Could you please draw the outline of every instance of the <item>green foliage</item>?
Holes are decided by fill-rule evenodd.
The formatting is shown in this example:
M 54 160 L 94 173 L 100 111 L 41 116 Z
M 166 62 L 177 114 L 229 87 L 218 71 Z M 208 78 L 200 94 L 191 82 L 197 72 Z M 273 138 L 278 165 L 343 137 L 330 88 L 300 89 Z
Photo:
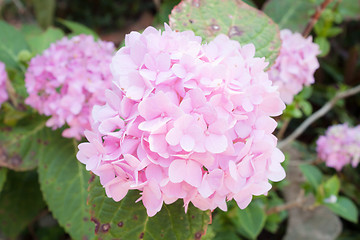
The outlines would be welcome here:
M 45 204 L 42 198 L 39 186 L 36 172 L 32 171 L 28 172 L 18 172 L 9 171 L 5 185 L 0 195 L 0 232 L 9 237 L 16 237 L 39 213 L 45 206 Z
M 32 0 L 33 6 L 34 4 L 35 16 L 38 23 L 44 30 L 53 24 L 54 14 L 55 12 L 56 0 Z
M 279 229 L 282 222 L 286 219 L 288 215 L 286 211 L 280 211 L 280 212 L 267 215 L 265 226 L 264 226 L 266 230 L 270 232 L 275 234 L 278 230 Z M 279 197 L 275 191 L 270 191 L 268 197 L 264 197 L 263 200 L 267 203 L 266 206 L 267 210 L 277 206 L 284 205 L 285 203 L 283 199 Z
M 317 4 L 310 0 L 292 1 L 294 0 L 268 0 L 263 7 L 263 11 L 275 21 L 278 24 L 280 29 L 289 29 L 295 32 L 303 32 L 306 26 L 307 22 L 310 18 L 313 13 Z
M 86 26 L 79 23 L 67 20 L 62 19 L 58 19 L 58 22 L 67 27 L 70 31 L 71 29 L 72 35 L 77 35 L 82 34 L 91 35 L 96 39 L 98 39 L 99 38 L 97 34 L 91 29 L 87 27 Z
M 0 168 L 0 195 L 1 197 L 1 192 L 3 188 L 6 181 L 8 169 L 6 168 Z
M 25 39 L 24 35 L 13 27 L 5 22 L 0 20 L 0 61 L 4 62 L 5 63 L 7 67 L 21 67 L 18 62 L 18 54 L 23 50 L 28 50 L 28 46 Z
M 55 28 L 48 28 L 46 31 L 38 35 L 30 36 L 28 39 L 28 43 L 33 54 L 36 55 L 41 53 L 50 46 L 50 44 L 64 37 L 64 34 L 62 30 Z
M 328 179 L 324 184 L 324 189 L 325 197 L 327 198 L 333 196 L 331 195 L 337 196 L 339 192 L 340 188 L 340 182 L 339 178 L 335 175 L 334 176 Z
M 303 164 L 299 166 L 300 169 L 307 181 L 314 190 L 316 191 L 316 190 L 320 184 L 321 184 L 323 175 L 322 174 L 320 170 L 316 167 L 312 165 L 307 164 Z
M 166 24 L 169 20 L 169 15 L 174 6 L 175 6 L 180 3 L 180 0 L 166 0 L 161 4 L 157 14 L 154 19 L 153 25 L 160 25 L 161 28 L 165 22 Z
M 261 11 L 249 6 L 241 1 L 223 0 L 225 1 L 209 0 L 198 0 L 195 5 L 189 0 L 185 0 L 180 3 L 172 12 L 170 16 L 170 24 L 173 29 L 181 31 L 188 30 L 194 31 L 196 35 L 201 36 L 205 42 L 208 42 L 220 34 L 225 34 L 234 40 L 238 41 L 243 45 L 249 43 L 253 43 L 256 48 L 256 57 L 265 57 L 269 64 L 268 68 L 274 63 L 279 53 L 281 43 L 279 35 L 279 31 L 277 25 Z
M 22 122 L 26 122 L 27 123 L 14 127 L 0 125 L 0 166 L 9 168 L 18 171 L 23 171 L 30 170 L 36 168 L 38 160 L 37 154 L 39 154 L 39 146 L 45 142 L 44 136 L 45 126 L 45 120 L 36 116 L 35 118 L 28 118 Z
M 352 222 L 357 223 L 358 221 L 358 210 L 355 204 L 350 199 L 346 197 L 340 196 L 335 203 L 325 203 L 326 206 L 336 214 L 345 219 Z
M 201 211 L 190 204 L 187 213 L 184 212 L 183 203 L 179 200 L 170 205 L 163 205 L 162 210 L 153 217 L 148 217 L 144 206 L 140 203 L 134 203 L 140 196 L 138 191 L 133 190 L 128 192 L 125 198 L 118 202 L 116 202 L 106 196 L 103 188 L 99 182 L 99 178 L 95 178 L 90 185 L 89 204 L 91 206 L 92 220 L 95 224 L 95 232 L 99 239 L 125 239 L 129 240 L 142 239 L 146 240 L 151 239 L 155 240 L 160 239 L 173 240 L 171 239 L 182 240 L 199 239 L 205 234 L 207 226 L 210 222 L 210 211 Z
M 305 115 L 306 116 L 312 115 L 311 114 L 313 110 L 311 103 L 307 100 L 311 97 L 313 89 L 313 88 L 309 86 L 305 87 L 304 87 L 302 91 L 298 94 L 294 96 L 294 99 L 292 103 L 287 105 L 285 110 L 283 114 L 284 118 L 289 118 L 287 119 L 296 118 L 301 118 Z
M 43 144 L 37 144 L 39 163 L 38 169 L 40 186 L 44 197 L 53 215 L 70 235 L 74 239 L 94 239 L 93 232 L 94 227 L 90 220 L 90 209 L 86 202 L 88 194 L 87 189 L 90 176 L 89 172 L 85 170 L 85 166 L 76 159 L 77 147 L 77 142 L 71 139 L 61 138 L 61 131 L 52 131 L 49 129 L 45 129 L 41 138 Z
M 234 225 L 237 231 L 242 235 L 250 239 L 256 239 L 256 238 L 264 227 L 265 226 L 266 216 L 265 212 L 263 208 L 259 203 L 259 201 L 252 201 L 248 207 L 242 210 L 239 208 L 234 208 L 232 212 L 229 213 L 230 219 Z

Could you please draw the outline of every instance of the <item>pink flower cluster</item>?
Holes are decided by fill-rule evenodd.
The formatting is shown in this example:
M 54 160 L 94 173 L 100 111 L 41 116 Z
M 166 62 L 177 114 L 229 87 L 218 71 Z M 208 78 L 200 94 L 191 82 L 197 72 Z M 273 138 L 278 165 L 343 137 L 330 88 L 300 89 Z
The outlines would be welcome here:
M 314 83 L 314 72 L 320 66 L 316 57 L 320 52 L 318 45 L 312 42 L 312 38 L 311 36 L 305 39 L 300 33 L 292 33 L 289 29 L 285 29 L 280 32 L 282 43 L 279 56 L 274 64 L 269 71 L 269 78 L 273 81 L 274 85 L 279 87 L 280 96 L 286 104 L 290 104 L 293 100 L 294 95 L 298 94 L 304 87 Z
M 80 144 L 77 157 L 87 168 L 100 177 L 101 184 L 105 187 L 107 196 L 119 201 L 126 195 L 129 189 L 139 189 L 142 193 L 141 199 L 149 216 L 153 216 L 162 208 L 163 202 L 167 204 L 183 198 L 185 210 L 190 202 L 202 210 L 219 208 L 227 210 L 226 200 L 235 199 L 241 208 L 245 208 L 251 201 L 253 195 L 267 194 L 271 187 L 269 180 L 280 181 L 286 176 L 281 164 L 285 157 L 280 150 L 276 148 L 277 140 L 272 134 L 277 124 L 270 116 L 279 116 L 285 107 L 276 89 L 264 71 L 267 64 L 263 58 L 254 58 L 255 48 L 252 44 L 243 46 L 221 34 L 208 44 L 201 45 L 201 38 L 194 35 L 193 31 L 175 32 L 166 25 L 164 33 L 149 26 L 143 33 L 132 32 L 126 36 L 125 46 L 119 50 L 112 60 L 111 69 L 114 76 L 113 90 L 106 90 L 106 106 L 94 106 L 93 113 L 94 122 L 93 131 L 84 132 L 89 142 Z
M 332 126 L 327 130 L 325 136 L 321 136 L 317 141 L 317 150 L 319 158 L 326 162 L 326 166 L 334 168 L 339 172 L 346 164 L 350 164 L 354 167 L 357 166 L 360 160 L 360 125 L 356 127 L 352 128 L 345 124 L 341 124 Z
M 7 100 L 8 99 L 8 95 L 6 89 L 6 81 L 8 76 L 5 68 L 5 64 L 2 62 L 0 62 L 0 106 L 1 108 L 1 104 Z
M 113 43 L 101 41 L 94 41 L 92 36 L 80 35 L 69 39 L 65 37 L 52 45 L 40 55 L 33 58 L 26 73 L 25 83 L 29 96 L 25 102 L 43 114 L 51 117 L 47 122 L 47 126 L 57 129 L 67 123 L 69 127 L 62 132 L 64 137 L 81 139 L 85 129 L 91 129 L 90 117 L 92 108 L 95 104 L 105 104 L 105 89 L 111 88 L 112 77 L 109 66 L 115 49 Z

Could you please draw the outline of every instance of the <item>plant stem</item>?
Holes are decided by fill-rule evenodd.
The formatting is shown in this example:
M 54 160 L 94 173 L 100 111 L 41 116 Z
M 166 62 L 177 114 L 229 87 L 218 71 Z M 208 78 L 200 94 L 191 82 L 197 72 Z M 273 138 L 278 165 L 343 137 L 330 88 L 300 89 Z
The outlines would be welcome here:
M 337 94 L 321 108 L 304 121 L 297 129 L 286 138 L 278 143 L 278 148 L 283 148 L 294 140 L 298 137 L 314 122 L 323 116 L 329 111 L 331 110 L 338 100 L 340 100 L 354 95 L 360 92 L 360 85 L 359 85 L 355 87 L 339 93 Z
M 291 118 L 286 118 L 284 121 L 282 126 L 277 135 L 277 137 L 279 140 L 282 139 L 291 120 Z
M 18 107 L 18 103 L 16 93 L 14 88 L 11 83 L 9 79 L 6 79 L 6 89 L 8 93 L 10 100 L 13 104 L 16 109 Z
M 276 206 L 267 210 L 266 213 L 268 215 L 270 215 L 276 213 L 293 208 L 299 207 L 303 204 L 305 200 L 304 195 L 304 190 L 302 189 L 299 194 L 296 200 L 282 205 Z
M 324 1 L 321 5 L 316 8 L 316 12 L 314 14 L 311 18 L 304 31 L 302 35 L 306 38 L 310 33 L 312 29 L 320 17 L 322 13 L 327 6 L 329 4 L 333 1 L 331 0 L 324 0 Z

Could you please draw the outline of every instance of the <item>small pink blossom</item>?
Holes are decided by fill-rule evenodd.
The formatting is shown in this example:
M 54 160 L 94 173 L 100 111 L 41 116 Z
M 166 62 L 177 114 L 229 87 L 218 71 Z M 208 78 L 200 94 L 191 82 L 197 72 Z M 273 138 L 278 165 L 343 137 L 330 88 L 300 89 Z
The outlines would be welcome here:
M 43 114 L 51 117 L 47 122 L 47 126 L 51 127 L 55 129 L 67 124 L 69 128 L 64 129 L 63 136 L 69 138 L 74 137 L 80 140 L 83 135 L 84 130 L 91 129 L 91 125 L 89 121 L 92 107 L 97 104 L 104 104 L 105 100 L 104 91 L 111 86 L 112 77 L 109 66 L 115 48 L 112 42 L 94 41 L 93 36 L 80 35 L 69 39 L 65 37 L 52 45 L 40 55 L 33 58 L 26 73 L 25 83 L 29 96 L 25 102 Z
M 334 168 L 339 172 L 345 165 L 350 164 L 354 167 L 356 167 L 360 160 L 360 126 L 355 127 L 351 128 L 346 124 L 341 124 L 329 127 L 325 135 L 320 137 L 317 141 L 317 150 L 319 158 L 326 162 L 326 166 Z
M 285 107 L 276 88 L 272 84 L 264 70 L 267 64 L 264 59 L 254 57 L 255 49 L 252 44 L 243 46 L 221 34 L 208 44 L 201 44 L 201 38 L 196 37 L 192 31 L 176 32 L 165 26 L 164 33 L 149 26 L 143 33 L 132 32 L 126 36 L 125 47 L 121 48 L 112 59 L 111 68 L 114 78 L 112 90 L 106 90 L 106 104 L 102 106 L 95 106 L 92 113 L 93 123 L 93 130 L 85 133 L 89 142 L 80 143 L 77 157 L 87 168 L 99 176 L 108 196 L 117 201 L 121 200 L 130 189 L 139 189 L 142 193 L 141 199 L 150 217 L 161 210 L 163 203 L 168 204 L 183 198 L 185 210 L 190 202 L 202 210 L 213 210 L 217 207 L 226 210 L 226 202 L 234 198 L 240 207 L 244 208 L 250 203 L 253 196 L 267 194 L 271 187 L 269 180 L 280 181 L 285 177 L 285 172 L 280 163 L 284 160 L 283 154 L 276 148 L 277 140 L 272 134 L 277 124 L 270 116 L 279 116 Z
M 314 83 L 314 72 L 320 66 L 316 56 L 320 53 L 318 45 L 312 42 L 312 37 L 310 36 L 305 39 L 300 33 L 292 33 L 289 29 L 285 29 L 280 31 L 280 35 L 282 42 L 280 53 L 274 64 L 269 71 L 269 79 L 273 82 L 275 86 L 278 86 L 281 98 L 286 104 L 290 104 L 293 100 L 293 97 L 301 91 L 304 86 L 308 86 Z
M 0 106 L 1 108 L 1 104 L 7 100 L 8 99 L 8 95 L 6 89 L 6 82 L 8 77 L 7 74 L 5 67 L 5 64 L 2 62 L 0 62 Z

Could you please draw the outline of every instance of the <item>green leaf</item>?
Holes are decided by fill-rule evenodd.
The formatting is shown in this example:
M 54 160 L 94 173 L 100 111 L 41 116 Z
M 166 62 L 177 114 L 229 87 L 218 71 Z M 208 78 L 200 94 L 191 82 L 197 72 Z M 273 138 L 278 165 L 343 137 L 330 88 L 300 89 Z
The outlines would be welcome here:
M 345 219 L 352 222 L 357 223 L 358 221 L 358 211 L 356 205 L 348 198 L 340 196 L 335 203 L 325 203 L 326 206 L 336 214 Z
M 307 164 L 303 164 L 299 166 L 299 167 L 306 179 L 315 191 L 321 183 L 322 179 L 322 174 L 320 170 L 314 166 Z
M 42 198 L 39 186 L 36 172 L 18 172 L 9 171 L 5 185 L 0 197 L 0 231 L 9 237 L 16 237 L 39 213 L 45 206 L 45 204 Z
M 342 0 L 340 4 L 338 4 L 338 10 L 341 16 L 346 20 L 359 20 L 360 18 L 360 1 L 352 0 Z
M 343 31 L 343 29 L 339 27 L 330 27 L 332 28 L 328 29 L 327 33 L 327 37 L 333 37 L 339 34 Z
M 0 195 L 1 197 L 1 192 L 3 188 L 6 181 L 8 169 L 6 168 L 0 168 Z
M 337 196 L 339 192 L 340 188 L 340 181 L 336 174 L 334 176 L 330 178 L 324 183 L 324 187 L 325 195 L 326 198 L 332 196 L 330 195 L 334 195 Z
M 140 196 L 139 192 L 135 190 L 129 191 L 124 199 L 119 202 L 116 202 L 106 196 L 103 188 L 99 182 L 97 177 L 90 185 L 89 203 L 91 207 L 92 216 L 92 220 L 95 224 L 95 232 L 99 239 L 118 239 L 135 240 L 139 239 L 150 240 L 148 239 L 156 240 L 160 239 L 169 240 L 176 240 L 199 239 L 205 234 L 207 226 L 210 222 L 210 211 L 201 211 L 190 204 L 186 215 L 184 211 L 183 203 L 179 200 L 170 205 L 163 205 L 162 210 L 152 217 L 148 217 L 145 208 L 141 202 L 134 203 Z
M 255 56 L 260 57 L 265 57 L 269 63 L 268 68 L 274 63 L 279 53 L 281 42 L 277 25 L 261 11 L 248 5 L 241 1 L 225 0 L 221 1 L 213 0 L 200 0 L 196 1 L 188 0 L 184 0 L 177 6 L 173 10 L 170 16 L 170 26 L 175 30 L 183 31 L 186 30 L 192 30 L 197 35 L 202 37 L 205 42 L 209 42 L 219 34 L 225 34 L 234 40 L 239 41 L 242 45 L 250 43 L 254 44 L 256 48 L 256 52 Z
M 32 0 L 33 6 L 34 4 L 35 16 L 37 21 L 40 26 L 44 29 L 45 29 L 52 25 L 53 23 L 54 16 L 55 12 L 56 1 L 54 0 Z
M 86 202 L 88 193 L 87 190 L 90 174 L 86 171 L 84 166 L 76 159 L 77 147 L 77 143 L 72 139 L 66 139 L 61 137 L 61 131 L 52 131 L 48 128 L 41 139 L 47 143 L 39 146 L 39 164 L 38 169 L 40 185 L 44 198 L 48 204 L 50 210 L 59 223 L 70 235 L 74 239 L 94 239 L 93 233 L 94 229 L 93 225 L 90 221 L 90 209 Z
M 293 0 L 269 0 L 264 4 L 263 11 L 270 17 L 278 24 L 280 29 L 284 29 L 286 28 L 291 30 L 294 32 L 303 32 L 311 16 L 317 5 L 314 1 L 308 0 L 295 1 Z
M 66 27 L 71 30 L 74 35 L 84 34 L 89 35 L 91 35 L 95 38 L 93 39 L 97 39 L 99 38 L 97 34 L 91 29 L 87 27 L 86 26 L 79 23 L 67 20 L 62 19 L 58 19 L 58 23 L 59 22 Z
M 257 8 L 256 4 L 251 0 L 242 0 L 242 1 L 251 6 Z
M 236 213 L 235 215 L 231 217 L 231 220 L 236 227 L 236 230 L 242 235 L 248 238 L 252 239 L 256 239 L 256 238 L 264 227 L 265 226 L 266 216 L 264 209 L 258 203 L 253 201 L 248 207 L 242 210 L 239 208 L 235 208 Z
M 321 52 L 318 56 L 319 57 L 323 57 L 327 55 L 329 53 L 330 49 L 330 42 L 326 39 L 328 38 L 322 37 L 316 37 L 315 39 L 315 43 L 319 45 L 319 48 Z
M 32 36 L 28 38 L 28 43 L 34 55 L 42 53 L 45 49 L 49 48 L 50 44 L 64 37 L 64 34 L 62 30 L 55 28 L 48 28 L 45 32 L 39 35 Z
M 307 117 L 308 116 L 312 113 L 312 109 L 313 109 L 311 104 L 309 104 L 311 103 L 305 100 L 304 100 L 302 101 L 301 101 L 298 103 L 301 109 L 304 113 Z
M 0 126 L 0 167 L 6 167 L 18 171 L 25 171 L 33 169 L 37 166 L 37 162 L 38 160 L 37 155 L 39 152 L 39 145 L 46 144 L 42 138 L 45 130 L 45 119 L 38 117 L 33 118 L 29 118 L 25 119 L 26 125 L 15 126 L 17 127 Z
M 175 5 L 179 4 L 180 0 L 170 0 L 166 1 L 162 1 L 164 2 L 161 4 L 157 14 L 156 15 L 154 19 L 153 25 L 159 25 L 163 26 L 164 22 L 168 22 L 169 20 L 169 15 L 171 11 Z
M 3 21 L 0 20 L 0 61 L 4 62 L 7 66 L 8 67 L 19 67 L 18 59 L 17 57 L 20 51 L 24 50 L 28 50 L 28 46 L 22 33 L 17 30 L 12 26 Z

